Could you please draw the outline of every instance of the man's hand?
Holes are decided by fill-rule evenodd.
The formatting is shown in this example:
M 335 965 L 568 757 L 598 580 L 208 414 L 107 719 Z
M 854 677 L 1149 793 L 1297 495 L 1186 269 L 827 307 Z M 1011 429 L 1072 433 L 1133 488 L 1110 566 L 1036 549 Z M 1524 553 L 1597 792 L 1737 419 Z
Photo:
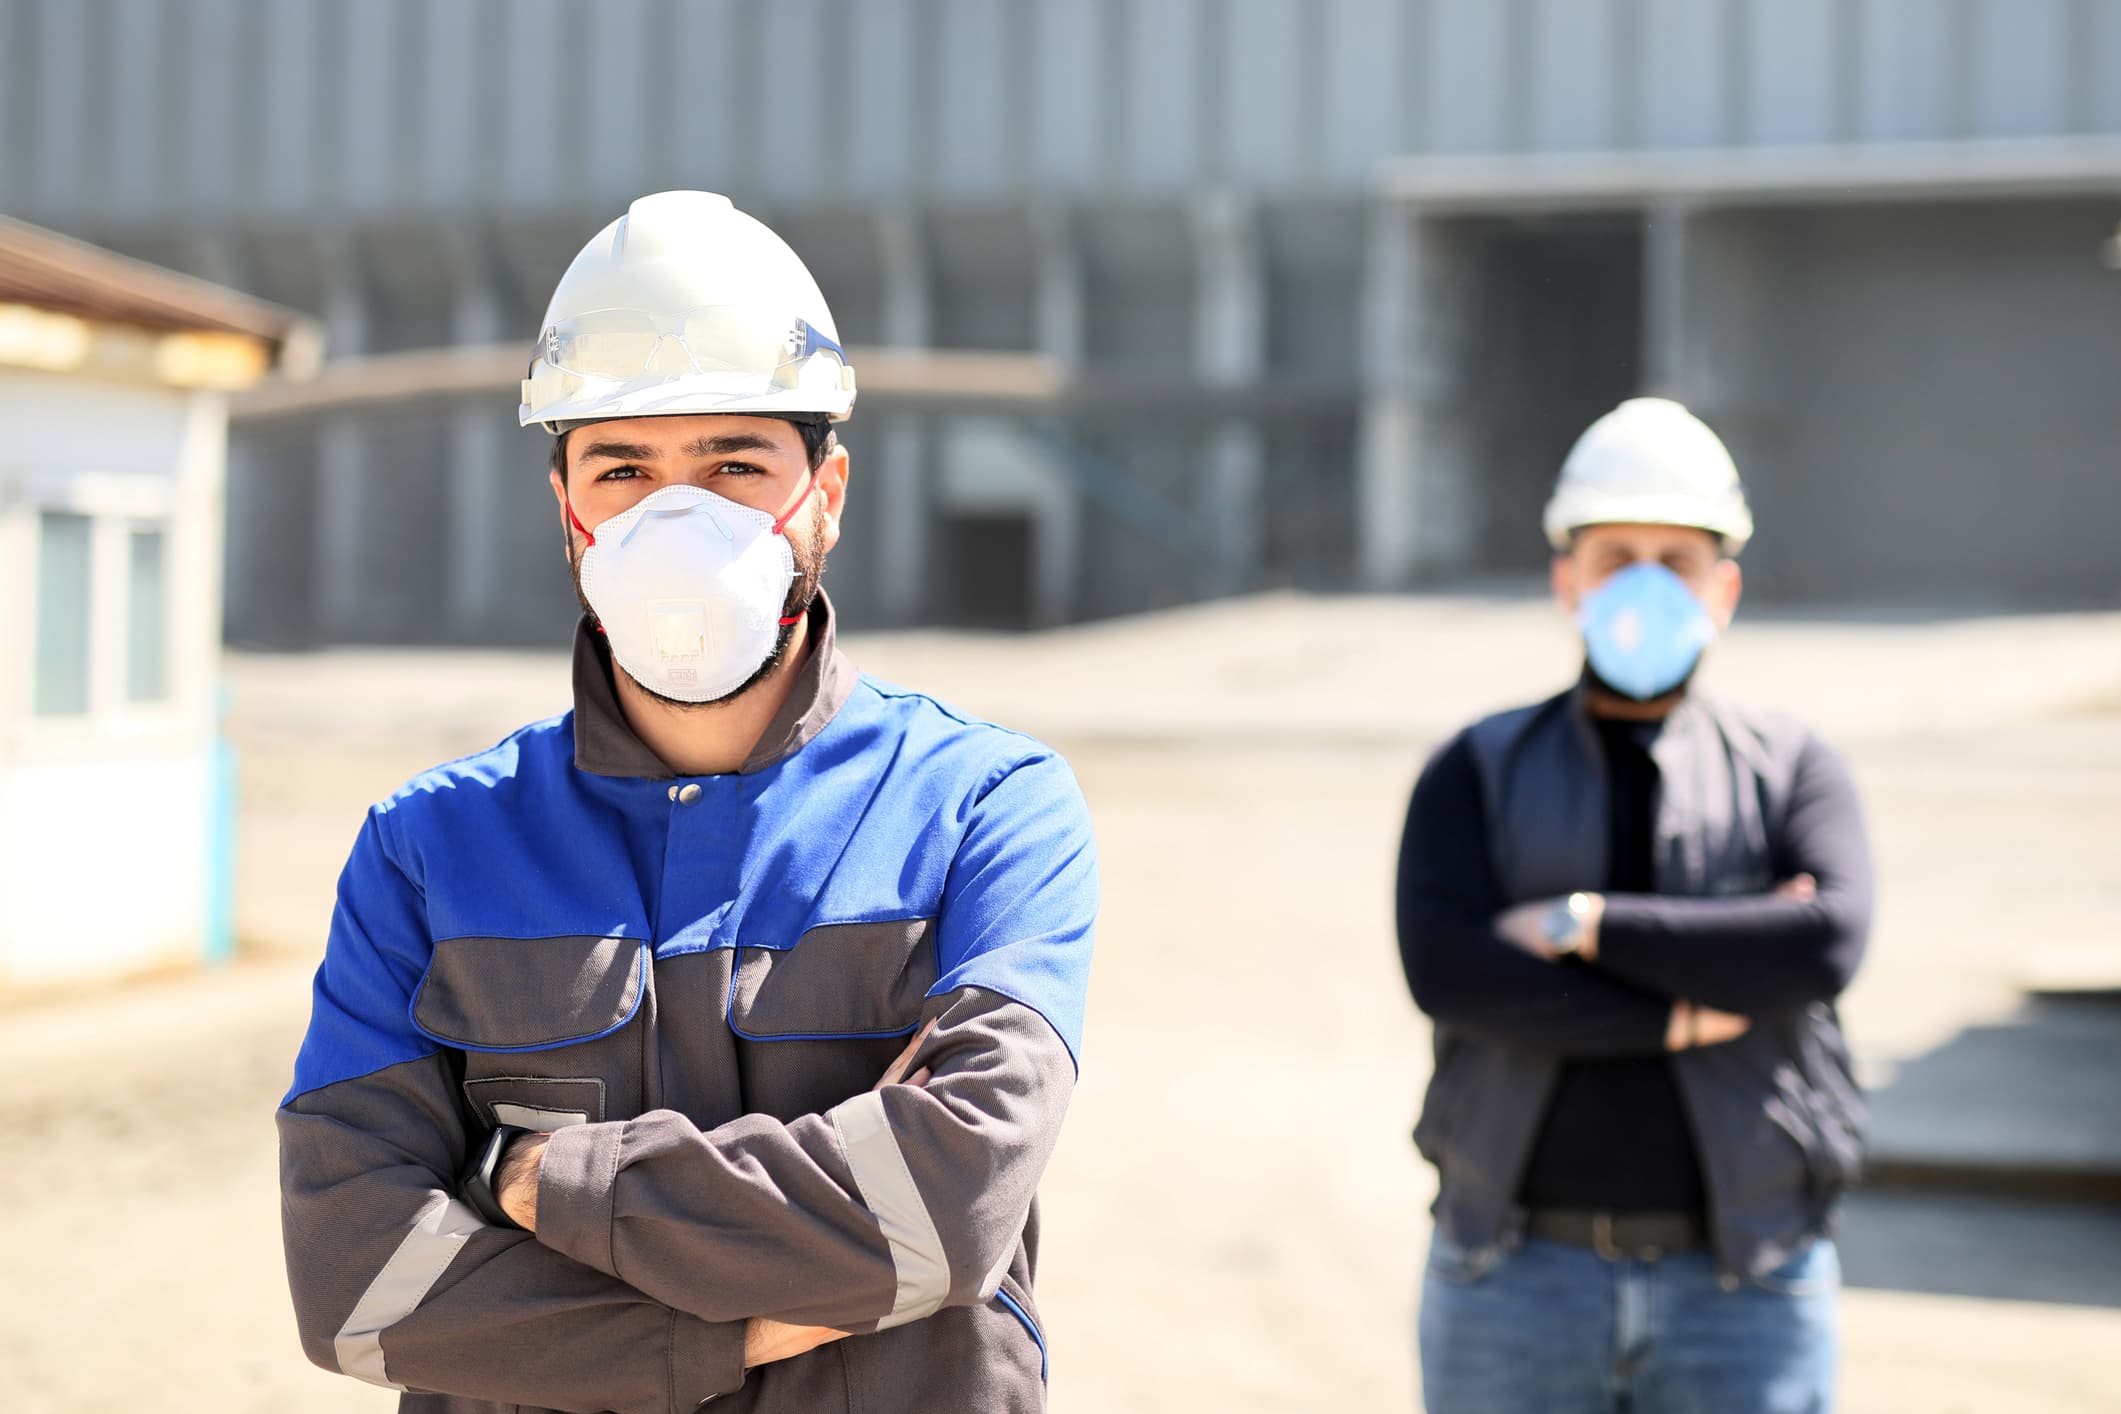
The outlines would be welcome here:
M 1672 1052 L 1722 1044 L 1737 1039 L 1750 1029 L 1751 1021 L 1746 1017 L 1713 1009 L 1679 999 L 1672 1007 L 1665 1040 L 1666 1050 Z
M 1772 891 L 1773 897 L 1803 902 L 1814 901 L 1817 896 L 1817 883 L 1815 877 L 1807 873 L 1800 873 L 1778 884 Z
M 834 1328 L 793 1325 L 765 1318 L 752 1318 L 746 1321 L 744 1341 L 744 1365 L 746 1369 L 804 1354 L 822 1345 L 845 1338 L 848 1333 Z
M 744 1364 L 747 1369 L 804 1354 L 825 1344 L 845 1338 L 848 1333 L 834 1328 L 794 1325 L 766 1318 L 751 1318 L 746 1323 L 744 1346 Z M 877 1091 L 894 1084 L 922 1085 L 931 1077 L 926 1067 L 908 1073 L 914 1057 L 933 1032 L 936 1023 L 932 1020 L 919 1030 L 871 1088 Z
M 495 1175 L 494 1189 L 496 1200 L 511 1219 L 534 1233 L 536 1228 L 538 1182 L 548 1135 L 534 1134 L 517 1139 L 504 1153 Z
M 1542 960 L 1553 961 L 1559 956 L 1547 939 L 1547 919 L 1567 901 L 1562 897 L 1522 903 L 1500 912 L 1491 925 L 1497 937 Z M 1588 962 L 1596 959 L 1600 924 L 1605 907 L 1603 894 L 1589 893 L 1589 910 L 1582 919 L 1580 945 L 1570 953 Z
M 537 1213 L 537 1187 L 548 1136 L 537 1134 L 518 1139 L 505 1153 L 496 1173 L 495 1194 L 505 1213 L 526 1229 L 535 1232 Z M 752 1318 L 746 1322 L 744 1358 L 746 1368 L 796 1356 L 846 1336 L 846 1332 L 830 1328 L 793 1325 L 764 1318 Z M 926 1067 L 907 1073 L 917 1053 L 936 1027 L 932 1019 L 914 1036 L 877 1081 L 874 1090 L 895 1084 L 923 1085 L 931 1076 Z
M 878 1090 L 896 1084 L 924 1085 L 931 1076 L 926 1066 L 908 1075 L 908 1069 L 917 1053 L 935 1029 L 936 1020 L 931 1019 L 913 1037 L 871 1089 Z

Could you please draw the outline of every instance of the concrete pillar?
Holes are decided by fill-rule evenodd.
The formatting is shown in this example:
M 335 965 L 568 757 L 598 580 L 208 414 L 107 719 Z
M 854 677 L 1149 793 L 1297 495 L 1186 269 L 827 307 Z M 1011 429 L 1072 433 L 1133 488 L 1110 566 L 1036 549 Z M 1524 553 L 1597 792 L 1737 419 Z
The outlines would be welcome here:
M 483 394 L 460 400 L 450 413 L 446 499 L 447 561 L 444 570 L 445 615 L 451 637 L 461 641 L 488 641 L 503 631 L 509 579 L 504 531 L 519 509 L 511 501 L 526 489 L 512 482 L 498 400 Z M 457 345 L 489 345 L 501 339 L 501 315 L 490 254 L 480 232 L 460 226 L 448 233 L 448 255 L 452 271 L 451 338 Z M 532 491 L 542 501 L 542 487 Z
M 1465 412 L 1481 398 L 1479 322 L 1493 314 L 1484 299 L 1475 241 L 1406 204 L 1381 204 L 1371 213 L 1362 297 L 1366 370 L 1358 483 L 1360 580 L 1367 589 L 1390 590 L 1461 571 L 1471 558 L 1488 453 L 1478 415 Z
M 1208 387 L 1228 391 L 1258 386 L 1266 372 L 1266 279 L 1252 205 L 1226 192 L 1197 200 L 1193 209 L 1197 287 L 1194 347 L 1196 376 Z M 1251 586 L 1258 572 L 1265 468 L 1264 441 L 1258 426 L 1231 420 L 1211 430 L 1206 440 L 1201 478 L 1193 504 L 1209 551 L 1202 586 L 1208 594 L 1238 593 Z
M 1034 335 L 1037 350 L 1071 374 L 1080 367 L 1084 356 L 1087 289 L 1079 240 L 1066 212 L 1048 206 L 1030 215 L 1034 250 Z M 1044 628 L 1069 622 L 1074 618 L 1081 549 L 1082 505 L 1074 484 L 1056 469 L 1054 493 L 1040 511 L 1034 533 L 1031 602 L 1033 623 Z
M 1667 200 L 1653 205 L 1644 213 L 1642 229 L 1642 344 L 1640 356 L 1642 394 L 1684 399 L 1690 370 L 1688 278 L 1688 262 L 1692 212 L 1685 203 Z
M 1085 355 L 1087 295 L 1084 267 L 1078 234 L 1067 212 L 1054 206 L 1034 210 L 1030 216 L 1035 266 L 1034 319 L 1037 350 L 1071 371 L 1081 365 Z
M 255 634 L 253 619 L 261 617 L 260 609 L 285 593 L 285 585 L 266 583 L 270 564 L 262 551 L 273 531 L 270 514 L 275 504 L 263 481 L 274 469 L 235 431 L 228 437 L 221 523 L 216 529 L 218 551 L 215 562 L 218 577 L 215 633 L 221 637 Z M 225 234 L 197 233 L 185 241 L 185 265 L 195 275 L 232 288 L 247 289 L 238 240 Z
M 878 539 L 876 608 L 888 623 L 915 621 L 926 609 L 930 508 L 927 437 L 921 413 L 898 410 L 885 416 L 877 434 L 877 490 Z M 931 341 L 932 303 L 927 259 L 916 214 L 902 207 L 878 214 L 876 229 L 883 280 L 883 335 L 887 346 L 923 348 Z
M 357 635 L 361 626 L 365 532 L 370 491 L 366 426 L 358 410 L 327 414 L 319 427 L 315 468 L 317 483 L 315 535 L 316 619 L 312 629 L 320 642 L 333 642 Z M 316 252 L 322 274 L 322 315 L 327 349 L 334 358 L 346 358 L 366 352 L 369 341 L 369 313 L 357 246 L 351 236 L 319 235 Z
M 1373 591 L 1406 587 L 1420 567 L 1418 486 L 1421 419 L 1415 371 L 1421 224 L 1413 207 L 1389 200 L 1376 206 L 1369 216 L 1361 297 L 1365 382 L 1358 454 L 1358 566 L 1360 583 Z

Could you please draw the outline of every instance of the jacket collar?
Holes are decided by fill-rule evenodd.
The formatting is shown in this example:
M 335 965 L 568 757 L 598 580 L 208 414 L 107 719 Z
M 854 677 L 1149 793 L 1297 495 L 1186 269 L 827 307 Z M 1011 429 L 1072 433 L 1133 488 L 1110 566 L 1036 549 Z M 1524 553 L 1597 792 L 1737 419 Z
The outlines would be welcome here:
M 618 703 L 608 643 L 585 613 L 575 631 L 572 664 L 574 715 L 575 767 L 589 773 L 605 776 L 668 780 L 676 774 L 631 730 Z M 826 727 L 851 695 L 857 679 L 856 669 L 836 645 L 835 616 L 828 598 L 821 589 L 809 611 L 807 659 L 797 671 L 786 699 L 737 774 L 753 774 L 791 756 Z

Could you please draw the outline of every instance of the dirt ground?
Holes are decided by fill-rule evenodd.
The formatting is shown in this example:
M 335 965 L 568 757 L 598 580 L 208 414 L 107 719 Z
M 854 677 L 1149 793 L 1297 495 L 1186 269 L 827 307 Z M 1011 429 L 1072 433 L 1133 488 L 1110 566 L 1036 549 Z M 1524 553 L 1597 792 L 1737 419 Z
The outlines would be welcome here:
M 1304 617 L 1274 604 L 1027 642 L 924 634 L 856 643 L 858 662 L 1050 735 L 1072 757 L 1096 816 L 1106 888 L 1082 1085 L 1047 1183 L 1042 1305 L 1052 1328 L 1054 1408 L 1064 1414 L 1412 1409 L 1411 1309 L 1432 1181 L 1406 1141 L 1426 1069 L 1426 1030 L 1406 998 L 1391 940 L 1388 883 L 1407 786 L 1443 725 L 1521 690 L 1516 667 L 1406 697 L 1396 717 L 1373 700 L 1407 691 L 1398 659 L 1335 689 L 1340 708 L 1307 716 L 1302 692 L 1248 715 L 1227 705 L 1254 675 L 1320 651 Z M 155 1409 L 243 1414 L 388 1409 L 392 1396 L 309 1368 L 296 1349 L 280 1265 L 271 1112 L 287 1080 L 336 870 L 366 804 L 424 765 L 483 746 L 519 722 L 565 706 L 565 662 L 554 655 L 337 654 L 232 661 L 246 787 L 240 911 L 247 957 L 232 968 L 0 1011 L 6 1162 L 0 1164 L 0 1408 L 19 1414 Z M 1887 898 L 1873 957 L 1848 1006 L 1860 1049 L 1879 1074 L 2002 1006 L 2029 947 L 2110 947 L 2121 906 L 2121 668 L 2068 681 L 2047 700 L 1959 703 L 1953 713 L 1895 713 L 1878 696 L 1971 652 L 1970 640 L 1906 630 L 1871 639 L 1804 625 L 1776 628 L 1733 677 L 1772 680 L 1784 653 L 1860 698 L 1841 724 L 1871 807 Z M 2121 1216 L 2096 1210 L 1867 1197 L 1850 1210 L 1845 1408 L 2038 1414 L 2114 1409 L 2121 1367 Z M 1553 643 L 1552 629 L 1527 608 L 1498 607 L 1483 662 Z M 2107 619 L 2047 629 L 2057 663 L 2110 653 L 2121 635 Z M 1424 639 L 1419 607 L 1376 607 L 1368 634 L 1409 633 L 1408 656 L 1445 652 L 1445 628 Z M 1159 684 L 1174 658 L 1206 696 L 1184 701 Z M 1072 665 L 1104 664 L 1095 692 Z

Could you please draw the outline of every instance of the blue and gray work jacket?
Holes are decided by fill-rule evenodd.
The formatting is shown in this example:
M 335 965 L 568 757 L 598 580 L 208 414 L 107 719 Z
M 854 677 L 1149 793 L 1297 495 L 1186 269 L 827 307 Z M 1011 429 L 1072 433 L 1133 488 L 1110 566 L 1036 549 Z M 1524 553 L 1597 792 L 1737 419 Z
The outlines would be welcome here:
M 522 1409 L 674 1414 L 719 1396 L 717 1410 L 1031 1410 L 1044 1408 L 1044 1341 L 1031 1291 L 1037 1231 L 1034 1195 L 1074 1083 L 1098 889 L 1085 803 L 1064 760 L 1039 743 L 858 675 L 836 646 L 829 603 L 812 608 L 810 652 L 784 708 L 738 773 L 676 777 L 629 731 L 615 699 L 607 651 L 586 624 L 576 635 L 573 712 L 523 729 L 482 754 L 426 772 L 370 811 L 348 861 L 293 1085 L 279 1112 L 286 1257 L 304 1350 L 319 1365 L 404 1391 L 401 1409 L 452 1414 Z M 465 1157 L 500 1122 L 548 1131 L 533 1234 L 483 1225 L 455 1192 Z M 747 1317 L 840 1328 L 858 1336 L 747 1372 L 742 1363 Z M 931 1019 L 926 1085 L 871 1088 L 911 1034 Z

